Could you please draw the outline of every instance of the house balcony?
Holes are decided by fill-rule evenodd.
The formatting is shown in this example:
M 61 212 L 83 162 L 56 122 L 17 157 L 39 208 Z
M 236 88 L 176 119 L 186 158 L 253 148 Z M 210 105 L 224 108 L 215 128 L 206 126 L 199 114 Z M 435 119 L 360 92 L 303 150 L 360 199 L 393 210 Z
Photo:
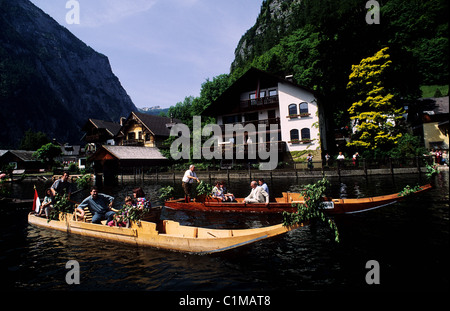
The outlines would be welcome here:
M 244 127 L 249 124 L 253 124 L 257 132 L 258 128 L 258 124 L 259 126 L 261 124 L 266 126 L 268 132 L 270 129 L 270 125 L 273 124 L 277 125 L 279 130 L 280 128 L 280 118 L 273 118 L 269 119 L 259 120 L 249 121 L 237 123 L 227 124 L 230 125 L 234 126 L 237 125 L 241 125 Z M 226 125 L 225 123 L 224 125 L 220 125 L 223 134 L 224 132 L 225 134 Z
M 144 146 L 145 143 L 143 139 L 129 139 L 127 140 L 123 140 L 122 145 L 125 146 L 137 146 L 141 147 Z
M 85 135 L 84 140 L 88 143 L 99 143 L 104 142 L 110 139 L 112 139 L 112 137 L 107 135 L 98 133 L 98 134 Z
M 275 108 L 279 107 L 279 99 L 278 95 L 273 95 L 275 96 L 268 96 L 256 99 L 253 99 L 240 101 L 240 105 L 239 107 L 242 112 L 259 110 L 266 109 Z
M 271 142 L 259 143 L 254 143 L 234 144 L 226 142 L 218 145 L 219 149 L 223 155 L 232 152 L 233 155 L 236 155 L 237 152 L 243 153 L 246 157 L 250 151 L 254 151 L 257 155 L 261 147 L 268 152 L 275 146 L 271 146 Z M 282 141 L 276 141 L 272 142 L 276 147 L 278 153 L 282 153 L 286 151 L 286 142 Z M 213 152 L 215 147 L 212 146 L 210 147 L 202 147 L 202 152 L 206 151 Z

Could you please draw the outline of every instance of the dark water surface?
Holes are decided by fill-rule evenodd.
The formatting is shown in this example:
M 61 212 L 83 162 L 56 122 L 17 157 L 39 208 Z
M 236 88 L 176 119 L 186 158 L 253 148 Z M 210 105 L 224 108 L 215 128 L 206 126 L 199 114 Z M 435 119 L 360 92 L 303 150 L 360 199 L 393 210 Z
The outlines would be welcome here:
M 434 178 L 436 187 L 428 192 L 399 203 L 365 213 L 338 216 L 334 218 L 340 233 L 340 243 L 335 243 L 333 234 L 326 224 L 316 223 L 280 236 L 226 252 L 212 255 L 194 255 L 149 248 L 139 248 L 28 226 L 26 217 L 31 207 L 0 206 L 4 221 L 0 229 L 0 260 L 2 287 L 11 290 L 76 290 L 95 291 L 99 290 L 194 291 L 204 290 L 261 291 L 281 290 L 322 291 L 360 290 L 364 291 L 391 290 L 449 290 L 449 175 L 447 171 Z M 330 196 L 361 197 L 395 193 L 407 185 L 423 184 L 425 180 L 418 175 L 399 175 L 394 178 L 390 176 L 331 178 Z M 175 219 L 185 224 L 215 227 L 239 227 L 244 228 L 264 226 L 282 221 L 280 216 L 252 215 L 209 214 L 163 210 L 161 217 Z M 277 196 L 288 189 L 295 192 L 299 187 L 297 180 L 284 178 L 268 181 L 271 192 Z M 81 273 L 81 284 L 69 286 L 64 279 L 68 270 L 65 266 L 69 260 L 79 261 Z M 380 285 L 367 285 L 366 279 L 368 260 L 376 260 L 380 266 Z M 124 196 L 130 194 L 135 185 L 131 182 L 121 186 L 103 190 L 116 197 L 116 205 L 120 206 Z M 33 198 L 32 183 L 24 183 L 11 187 L 11 194 L 25 198 Z M 249 180 L 231 182 L 228 188 L 238 196 L 245 196 L 250 192 Z M 159 183 L 145 182 L 143 186 L 146 193 L 152 200 L 154 206 L 159 204 L 156 193 L 160 187 L 171 183 Z M 298 183 L 305 184 L 316 180 L 299 178 Z M 39 184 L 38 188 L 40 195 L 48 184 Z M 181 196 L 181 186 L 176 184 L 177 192 Z M 87 194 L 81 193 L 80 200 Z

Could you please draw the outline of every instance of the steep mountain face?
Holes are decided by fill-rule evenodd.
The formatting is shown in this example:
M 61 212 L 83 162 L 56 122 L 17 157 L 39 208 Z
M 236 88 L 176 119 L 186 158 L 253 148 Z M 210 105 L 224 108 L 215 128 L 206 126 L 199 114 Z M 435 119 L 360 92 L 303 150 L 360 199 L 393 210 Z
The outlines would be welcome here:
M 137 109 L 111 69 L 108 58 L 89 47 L 50 17 L 27 0 L 0 0 L 0 147 L 15 147 L 26 130 L 41 131 L 61 142 L 78 143 L 82 135 L 80 129 L 89 118 L 103 119 L 109 121 L 118 121 L 121 116 L 126 116 Z
M 231 78 L 237 79 L 250 68 L 254 67 L 281 76 L 292 75 L 294 82 L 316 91 L 325 114 L 328 142 L 334 141 L 334 132 L 344 128 L 350 124 L 349 108 L 356 98 L 347 88 L 353 65 L 374 54 L 383 48 L 389 47 L 389 53 L 392 64 L 382 77 L 384 87 L 395 95 L 395 103 L 399 108 L 411 103 L 422 97 L 420 86 L 448 85 L 449 75 L 449 29 L 448 24 L 449 2 L 445 0 L 412 1 L 396 0 L 377 1 L 381 6 L 376 10 L 370 11 L 366 8 L 367 0 L 264 0 L 256 24 L 244 34 L 235 51 L 235 59 L 231 66 Z M 369 23 L 366 19 L 376 12 L 380 14 L 380 23 Z
M 246 62 L 268 50 L 278 43 L 282 37 L 290 33 L 296 25 L 296 19 L 300 4 L 302 0 L 267 0 L 263 2 L 260 13 L 254 26 L 247 31 L 241 38 L 235 51 L 235 59 L 231 66 L 231 71 L 238 67 L 242 66 Z

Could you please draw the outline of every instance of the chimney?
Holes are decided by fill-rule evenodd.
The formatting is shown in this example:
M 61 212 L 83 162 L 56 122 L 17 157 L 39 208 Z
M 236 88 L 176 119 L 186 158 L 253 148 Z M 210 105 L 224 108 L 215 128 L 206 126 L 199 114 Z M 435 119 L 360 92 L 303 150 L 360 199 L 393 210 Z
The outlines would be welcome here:
M 126 120 L 126 118 L 125 117 L 121 117 L 120 120 L 120 125 L 123 126 Z
M 287 75 L 286 77 L 285 75 L 285 80 L 290 81 L 288 82 L 293 82 L 293 75 Z

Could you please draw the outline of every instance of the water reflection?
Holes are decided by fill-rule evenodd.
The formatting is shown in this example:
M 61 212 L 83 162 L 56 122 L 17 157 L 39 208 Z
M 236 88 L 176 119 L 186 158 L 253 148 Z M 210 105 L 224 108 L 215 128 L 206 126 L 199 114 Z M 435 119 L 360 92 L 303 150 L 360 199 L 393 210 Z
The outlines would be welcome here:
M 435 178 L 436 188 L 412 199 L 366 213 L 334 217 L 340 231 L 341 243 L 336 244 L 332 233 L 326 224 L 316 223 L 287 234 L 223 253 L 205 256 L 192 255 L 150 248 L 143 248 L 100 241 L 95 239 L 42 229 L 27 225 L 26 218 L 29 208 L 0 207 L 1 211 L 8 221 L 0 229 L 0 265 L 2 269 L 2 280 L 7 288 L 17 290 L 56 290 L 270 290 L 343 290 L 347 289 L 372 290 L 365 282 L 365 263 L 373 258 L 379 261 L 383 270 L 382 288 L 393 289 L 417 289 L 421 284 L 431 290 L 448 289 L 448 233 L 449 215 L 448 172 Z M 417 175 L 401 175 L 393 179 L 389 176 L 374 176 L 367 178 L 351 178 L 331 179 L 330 196 L 340 197 L 344 183 L 347 197 L 363 197 L 397 192 L 407 185 L 423 184 L 423 180 Z M 280 216 L 254 215 L 212 214 L 163 210 L 161 217 L 175 219 L 185 224 L 218 227 L 247 227 L 264 226 L 278 221 Z M 267 180 L 272 193 L 277 196 L 287 189 L 293 192 L 316 179 L 286 179 Z M 81 285 L 69 288 L 65 281 L 65 263 L 70 260 L 78 260 L 81 268 Z M 115 196 L 117 205 L 136 187 L 133 182 L 102 190 Z M 142 185 L 154 206 L 161 205 L 157 195 L 160 187 L 174 184 L 170 182 L 155 183 L 147 182 Z M 249 190 L 248 180 L 231 180 L 228 188 L 238 196 L 248 195 Z M 25 198 L 32 197 L 33 184 L 14 185 L 14 190 Z M 178 195 L 182 195 L 181 186 L 175 183 Z M 38 189 L 45 189 L 46 185 L 39 185 Z M 82 198 L 88 193 L 81 193 L 78 197 Z

